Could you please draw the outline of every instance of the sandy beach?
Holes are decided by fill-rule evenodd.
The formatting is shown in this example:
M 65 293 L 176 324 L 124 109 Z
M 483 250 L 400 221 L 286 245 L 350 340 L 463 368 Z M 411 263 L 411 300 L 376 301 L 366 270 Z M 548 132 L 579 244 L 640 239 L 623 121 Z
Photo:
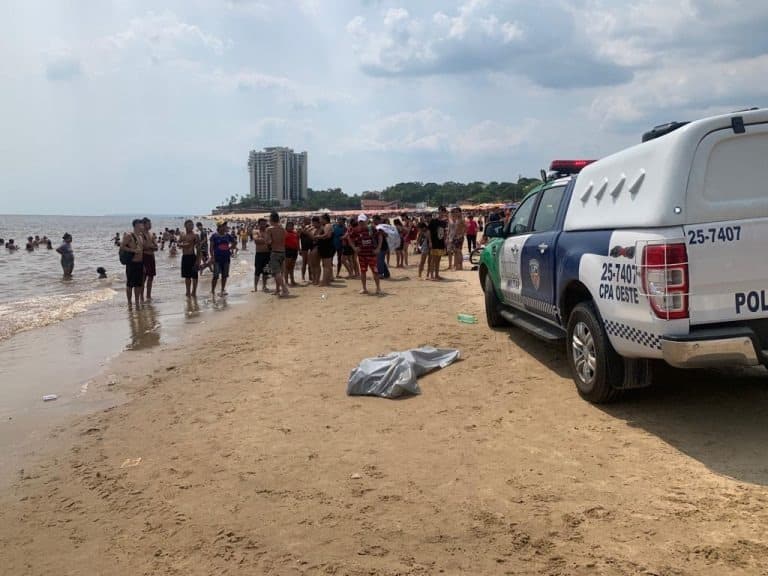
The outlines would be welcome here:
M 768 399 L 764 372 L 663 374 L 657 388 L 635 392 L 621 403 L 600 408 L 581 401 L 572 385 L 562 346 L 546 345 L 517 330 L 490 330 L 484 323 L 482 297 L 475 272 L 451 272 L 443 283 L 417 281 L 414 270 L 394 271 L 383 298 L 360 296 L 357 280 L 326 289 L 296 288 L 296 298 L 281 300 L 261 293 L 186 342 L 122 356 L 110 368 L 124 403 L 61 425 L 0 494 L 0 565 L 3 573 L 16 575 L 169 574 L 347 574 L 358 575 L 433 574 L 628 574 L 685 575 L 759 574 L 768 571 L 768 466 L 766 462 Z M 347 374 L 362 358 L 424 344 L 461 349 L 462 361 L 420 379 L 423 395 L 398 401 L 345 396 Z M 460 312 L 478 315 L 478 325 L 459 324 L 455 317 Z

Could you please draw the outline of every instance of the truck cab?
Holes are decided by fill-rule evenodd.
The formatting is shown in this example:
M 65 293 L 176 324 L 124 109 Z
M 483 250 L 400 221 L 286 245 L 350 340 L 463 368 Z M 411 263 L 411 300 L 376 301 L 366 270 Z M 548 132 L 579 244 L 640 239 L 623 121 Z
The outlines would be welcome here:
M 491 242 L 482 254 L 478 274 L 485 294 L 487 322 L 494 328 L 509 322 L 547 339 L 564 339 L 578 392 L 589 401 L 602 402 L 615 398 L 622 389 L 650 383 L 650 361 L 661 360 L 680 368 L 734 365 L 754 366 L 768 362 L 768 263 L 761 255 L 762 239 L 768 237 L 768 197 L 764 189 L 761 160 L 768 157 L 768 110 L 751 110 L 677 124 L 640 144 L 594 162 L 552 163 L 556 176 L 528 194 L 507 224 L 502 237 Z

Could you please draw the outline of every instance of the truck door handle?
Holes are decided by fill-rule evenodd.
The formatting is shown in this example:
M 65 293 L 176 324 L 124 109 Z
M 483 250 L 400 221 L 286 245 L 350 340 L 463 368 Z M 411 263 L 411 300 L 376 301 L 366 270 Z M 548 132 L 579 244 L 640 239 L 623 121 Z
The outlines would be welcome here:
M 544 254 L 545 252 L 548 248 L 548 244 L 544 243 L 542 243 L 538 245 L 538 248 L 541 254 Z

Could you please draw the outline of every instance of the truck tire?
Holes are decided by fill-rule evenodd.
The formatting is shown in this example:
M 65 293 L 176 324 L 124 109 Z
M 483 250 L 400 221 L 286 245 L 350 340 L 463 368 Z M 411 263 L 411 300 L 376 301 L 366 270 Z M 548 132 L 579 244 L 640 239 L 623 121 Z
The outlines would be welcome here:
M 502 327 L 506 325 L 506 322 L 499 312 L 500 303 L 498 299 L 489 273 L 485 276 L 484 287 L 484 294 L 486 318 L 489 327 L 494 328 Z
M 623 380 L 623 361 L 613 348 L 608 339 L 601 320 L 592 302 L 588 301 L 577 304 L 570 315 L 567 326 L 567 356 L 578 392 L 583 399 L 596 404 L 608 402 L 618 397 L 621 391 L 619 387 Z

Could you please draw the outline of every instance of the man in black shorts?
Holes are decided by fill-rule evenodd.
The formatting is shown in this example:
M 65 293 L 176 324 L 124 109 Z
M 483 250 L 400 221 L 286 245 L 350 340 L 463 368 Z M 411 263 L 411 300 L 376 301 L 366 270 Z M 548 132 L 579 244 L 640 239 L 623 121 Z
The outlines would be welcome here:
M 134 219 L 132 223 L 133 227 L 133 231 L 129 233 L 125 233 L 120 246 L 120 250 L 133 254 L 131 261 L 126 266 L 126 293 L 128 304 L 132 304 L 132 296 L 134 296 L 134 300 L 137 305 L 143 301 L 142 294 L 142 289 L 144 281 L 143 247 L 143 237 L 144 227 L 142 219 Z
M 211 293 L 214 294 L 219 277 L 221 277 L 221 286 L 220 297 L 227 296 L 226 287 L 227 280 L 229 276 L 232 252 L 233 248 L 236 247 L 237 240 L 233 235 L 229 233 L 229 228 L 226 222 L 220 222 L 217 226 L 217 232 L 210 237 L 210 251 L 213 255 L 214 263 L 213 276 L 211 286 Z
M 440 206 L 438 210 L 438 214 L 433 216 L 428 225 L 429 233 L 428 237 L 430 250 L 429 259 L 429 265 L 427 279 L 442 280 L 439 274 L 440 263 L 441 259 L 446 253 L 447 227 L 447 221 L 448 215 L 447 210 L 444 206 Z
M 267 220 L 262 218 L 257 221 L 257 228 L 253 231 L 252 235 L 255 245 L 254 274 L 254 292 L 258 292 L 258 281 L 260 276 L 262 279 L 262 290 L 267 293 L 267 277 L 269 268 L 271 247 L 267 244 L 266 236 L 267 224 Z
M 200 257 L 200 253 L 199 238 L 194 229 L 194 224 L 192 220 L 186 220 L 184 225 L 186 230 L 181 234 L 178 245 L 182 248 L 181 269 L 181 275 L 185 280 L 187 297 L 195 297 L 198 283 L 198 268 Z

